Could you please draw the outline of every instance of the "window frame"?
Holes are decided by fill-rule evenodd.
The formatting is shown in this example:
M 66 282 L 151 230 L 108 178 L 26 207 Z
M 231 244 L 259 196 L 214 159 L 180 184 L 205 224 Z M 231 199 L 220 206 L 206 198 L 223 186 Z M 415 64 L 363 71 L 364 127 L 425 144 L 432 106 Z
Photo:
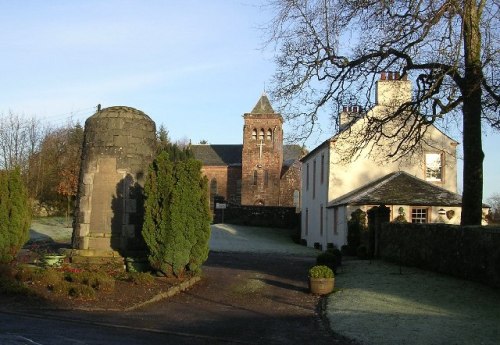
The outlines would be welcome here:
M 429 215 L 430 217 L 429 207 L 422 207 L 424 206 L 418 207 L 411 207 L 410 214 L 410 219 L 411 223 L 416 224 L 422 224 L 429 223 Z M 425 213 L 425 218 L 421 216 Z M 424 212 L 421 211 L 426 211 Z
M 424 157 L 424 173 L 425 181 L 432 182 L 444 182 L 444 175 L 445 177 L 444 170 L 445 163 L 444 160 L 444 153 L 442 152 L 425 152 Z M 440 160 L 440 178 L 433 177 L 428 174 L 428 170 L 433 171 L 434 170 L 430 170 L 432 168 L 428 168 L 428 165 L 427 157 L 433 155 L 435 155 L 439 156 Z

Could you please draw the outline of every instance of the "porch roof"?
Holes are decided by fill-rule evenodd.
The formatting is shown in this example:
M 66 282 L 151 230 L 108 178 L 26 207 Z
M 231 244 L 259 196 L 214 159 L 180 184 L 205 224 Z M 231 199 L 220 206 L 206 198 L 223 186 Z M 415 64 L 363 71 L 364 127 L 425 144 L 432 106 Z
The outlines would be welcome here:
M 327 207 L 334 207 L 342 205 L 398 205 L 421 206 L 461 206 L 462 200 L 461 195 L 454 193 L 423 180 L 402 171 L 398 171 L 386 175 L 336 199 L 332 200 Z M 487 205 L 482 206 L 487 208 Z

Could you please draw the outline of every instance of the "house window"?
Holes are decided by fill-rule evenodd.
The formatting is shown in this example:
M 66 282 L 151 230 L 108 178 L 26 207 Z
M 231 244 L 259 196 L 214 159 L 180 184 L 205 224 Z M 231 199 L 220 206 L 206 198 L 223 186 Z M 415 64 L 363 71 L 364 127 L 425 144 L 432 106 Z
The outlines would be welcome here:
M 427 223 L 428 221 L 428 209 L 426 208 L 412 208 L 411 218 L 411 222 L 414 223 Z
M 305 216 L 305 234 L 307 237 L 308 233 L 308 229 L 309 217 L 308 209 L 306 207 Z
M 252 138 L 253 140 L 257 140 L 257 130 L 255 129 L 253 129 L 252 134 Z
M 320 209 L 320 236 L 323 236 L 323 204 L 321 204 Z
M 312 181 L 313 185 L 312 187 L 313 189 L 313 199 L 315 198 L 315 194 L 316 190 L 315 186 L 316 186 L 315 182 L 316 170 L 316 160 L 314 160 L 313 163 L 313 183 Z
M 260 129 L 259 139 L 262 140 L 266 139 L 264 137 L 264 129 Z
M 269 181 L 269 174 L 268 170 L 266 170 L 264 176 L 264 186 L 267 187 L 268 187 Z
M 428 181 L 442 181 L 443 174 L 442 173 L 442 166 L 443 168 L 442 159 L 443 157 L 441 153 L 425 153 L 425 166 L 426 164 L 425 179 Z
M 217 195 L 218 191 L 218 187 L 216 178 L 212 178 L 211 182 L 210 183 L 210 192 L 211 196 L 213 196 Z
M 306 166 L 306 189 L 308 192 L 309 188 L 309 162 Z
M 270 141 L 272 138 L 272 133 L 271 129 L 268 129 L 267 131 L 267 135 L 266 139 Z
M 321 170 L 320 175 L 321 173 L 321 177 L 320 180 L 322 185 L 324 181 L 324 154 L 322 154 L 321 159 L 321 166 L 320 168 Z
M 254 170 L 253 177 L 253 185 L 257 185 L 257 178 L 258 178 L 257 174 L 257 170 Z

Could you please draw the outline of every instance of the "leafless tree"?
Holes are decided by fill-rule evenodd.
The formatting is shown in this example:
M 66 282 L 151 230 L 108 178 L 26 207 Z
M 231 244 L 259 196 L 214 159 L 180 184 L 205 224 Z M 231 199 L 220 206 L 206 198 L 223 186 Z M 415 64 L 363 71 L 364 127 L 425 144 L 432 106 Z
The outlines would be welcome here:
M 392 138 L 398 142 L 389 154 L 393 159 L 407 154 L 423 136 L 429 125 L 442 123 L 454 116 L 462 126 L 464 158 L 462 224 L 480 224 L 482 218 L 483 154 L 481 132 L 483 123 L 500 130 L 500 0 L 269 0 L 275 15 L 269 26 L 269 44 L 275 44 L 278 50 L 276 61 L 277 67 L 272 94 L 273 98 L 282 103 L 282 112 L 302 128 L 297 138 L 305 139 L 312 134 L 322 110 L 331 114 L 335 122 L 341 106 L 348 104 L 361 104 L 365 110 L 372 106 L 372 91 L 379 74 L 385 71 L 399 71 L 402 78 L 410 78 L 416 86 L 413 92 L 413 98 L 382 118 L 373 118 L 365 123 L 358 148 Z M 384 131 L 389 123 L 393 133 Z
M 42 126 L 39 120 L 34 117 L 28 117 L 16 114 L 11 111 L 6 115 L 0 114 L 0 168 L 9 170 L 15 167 L 20 167 L 24 174 L 28 168 L 29 157 L 38 149 L 42 139 Z

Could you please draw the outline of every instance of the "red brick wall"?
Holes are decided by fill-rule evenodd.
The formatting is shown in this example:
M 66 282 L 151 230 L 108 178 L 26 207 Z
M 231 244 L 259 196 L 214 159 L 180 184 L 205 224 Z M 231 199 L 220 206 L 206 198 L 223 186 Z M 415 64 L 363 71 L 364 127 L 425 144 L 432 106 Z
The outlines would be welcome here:
M 280 191 L 280 199 L 281 203 L 280 206 L 295 207 L 294 200 L 294 192 L 298 191 L 298 195 L 299 209 L 300 207 L 301 178 L 301 163 L 297 160 L 285 173 L 281 178 Z
M 244 114 L 245 123 L 243 132 L 242 177 L 242 205 L 255 205 L 261 202 L 266 206 L 278 206 L 280 202 L 280 178 L 283 159 L 283 146 L 282 117 L 278 114 L 250 114 Z M 262 152 L 259 145 L 262 139 L 260 133 L 262 129 L 264 132 L 264 137 L 262 141 Z M 257 172 L 257 184 L 254 183 L 254 173 Z M 268 132 L 270 129 L 272 136 L 268 139 Z M 257 133 L 257 137 L 254 136 L 254 129 Z
M 240 201 L 239 195 L 237 193 L 237 186 L 238 182 L 241 178 L 241 167 L 237 166 L 233 167 L 221 166 L 203 166 L 202 172 L 208 179 L 209 187 L 209 191 L 212 197 L 214 196 L 213 194 L 212 181 L 215 179 L 217 183 L 216 195 L 224 197 L 225 200 L 236 203 L 239 203 Z M 212 204 L 213 199 L 211 197 L 211 202 Z

